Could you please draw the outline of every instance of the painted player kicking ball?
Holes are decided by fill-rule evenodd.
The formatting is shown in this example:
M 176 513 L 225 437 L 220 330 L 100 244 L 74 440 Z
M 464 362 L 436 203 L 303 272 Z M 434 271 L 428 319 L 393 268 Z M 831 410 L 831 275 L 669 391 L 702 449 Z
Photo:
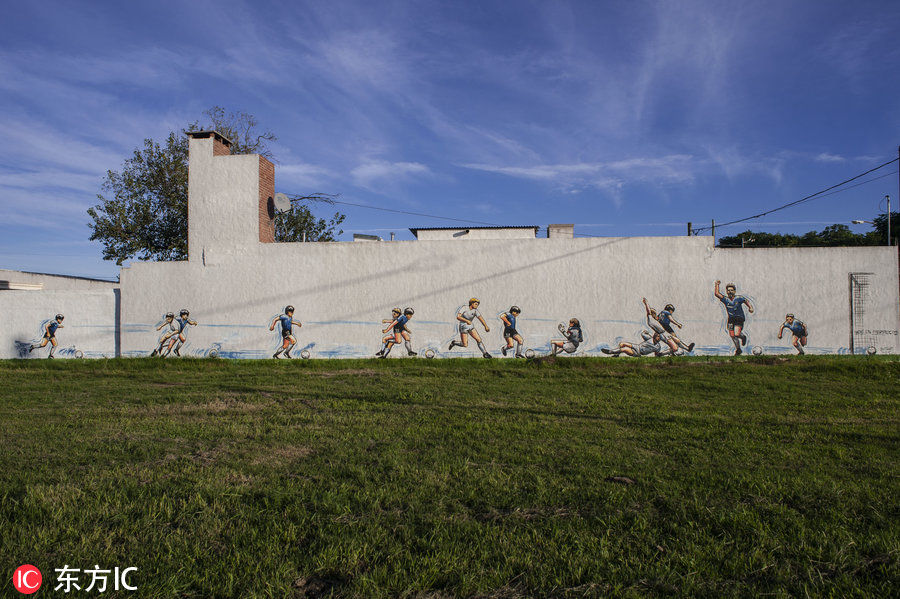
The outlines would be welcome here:
M 574 317 L 570 319 L 568 329 L 561 324 L 558 325 L 558 330 L 565 336 L 565 340 L 555 340 L 551 341 L 551 353 L 554 357 L 561 351 L 568 353 L 574 353 L 583 341 L 583 336 L 579 320 Z
M 175 355 L 180 356 L 180 349 L 186 341 L 186 330 L 188 325 L 193 326 L 197 326 L 197 322 L 189 319 L 189 311 L 186 309 L 182 309 L 179 314 L 179 318 L 175 319 L 177 330 L 176 334 L 170 339 L 168 348 L 165 355 L 168 355 L 170 350 L 174 351 Z
M 375 354 L 380 358 L 386 358 L 394 345 L 403 341 L 409 356 L 416 356 L 418 353 L 412 350 L 410 332 L 407 324 L 414 314 L 414 310 L 410 307 L 406 307 L 401 314 L 400 308 L 394 308 L 392 311 L 392 319 L 384 319 L 381 323 L 389 323 L 387 328 L 383 329 L 383 333 L 389 333 L 382 340 L 384 345 L 380 351 Z
M 464 348 L 468 346 L 468 337 L 470 334 L 475 341 L 484 358 L 492 358 L 491 354 L 487 352 L 480 336 L 473 323 L 476 318 L 480 321 L 486 333 L 491 331 L 478 309 L 481 301 L 477 298 L 471 298 L 468 303 L 468 308 L 460 308 L 457 313 L 456 317 L 459 322 L 458 329 L 460 336 L 460 340 L 451 340 L 448 351 L 457 346 Z
M 512 305 L 508 311 L 500 315 L 500 319 L 504 324 L 503 336 L 506 343 L 501 349 L 502 355 L 506 356 L 509 350 L 513 349 L 513 342 L 516 342 L 515 358 L 526 358 L 522 352 L 522 348 L 524 341 L 517 329 L 516 321 L 522 310 L 518 306 Z
M 290 305 L 286 306 L 283 314 L 274 318 L 270 326 L 270 331 L 274 330 L 276 324 L 280 323 L 282 339 L 282 346 L 273 354 L 273 358 L 278 359 L 283 351 L 287 359 L 291 359 L 290 351 L 296 343 L 296 339 L 292 332 L 292 326 L 302 327 L 301 323 L 293 320 L 294 307 Z
M 716 279 L 714 290 L 715 297 L 725 306 L 727 317 L 727 329 L 730 337 L 735 347 L 735 355 L 742 355 L 741 345 L 746 345 L 747 341 L 746 335 L 743 333 L 743 329 L 745 318 L 742 305 L 746 305 L 751 315 L 754 311 L 752 304 L 743 296 L 736 295 L 736 287 L 733 282 L 726 285 L 726 295 L 722 295 L 720 288 L 721 281 Z
M 673 314 L 676 308 L 670 303 L 665 306 L 664 310 L 657 314 L 656 319 L 674 342 L 681 348 L 688 352 L 692 351 L 695 345 L 694 343 L 686 344 L 680 339 L 671 326 L 676 325 L 679 329 L 684 328 L 682 324 L 675 320 Z
M 35 349 L 44 347 L 49 343 L 51 347 L 48 355 L 48 359 L 53 359 L 58 343 L 56 339 L 56 331 L 60 328 L 65 328 L 62 324 L 64 317 L 62 314 L 56 314 L 54 318 L 48 322 L 43 326 L 44 330 L 44 334 L 40 343 L 38 344 L 32 344 L 29 349 L 29 353 Z
M 792 335 L 792 344 L 797 350 L 799 355 L 805 354 L 803 347 L 807 345 L 807 340 L 808 330 L 805 324 L 800 320 L 795 318 L 794 314 L 788 313 L 785 317 L 785 321 L 780 327 L 778 335 L 778 339 L 782 339 L 782 334 L 785 328 L 791 331 Z
M 668 355 L 674 355 L 678 352 L 679 346 L 674 339 L 671 338 L 669 334 L 662 325 L 656 312 L 652 307 L 650 307 L 646 298 L 642 298 L 642 302 L 645 308 L 645 312 L 647 325 L 654 333 L 658 335 L 659 339 L 668 346 Z
M 174 313 L 170 312 L 165 315 L 163 323 L 159 325 L 156 329 L 158 331 L 165 328 L 165 333 L 160 337 L 158 347 L 152 351 L 151 356 L 152 357 L 163 354 L 162 353 L 163 348 L 171 338 L 178 334 L 178 325 L 175 321 L 175 317 Z M 171 349 L 171 345 L 170 343 L 169 349 Z

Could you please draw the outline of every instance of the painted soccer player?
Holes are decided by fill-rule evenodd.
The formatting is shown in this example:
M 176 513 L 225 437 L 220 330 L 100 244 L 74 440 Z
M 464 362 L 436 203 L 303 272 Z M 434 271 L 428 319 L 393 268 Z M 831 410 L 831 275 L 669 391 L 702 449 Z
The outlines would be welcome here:
M 617 349 L 601 348 L 601 352 L 615 357 L 623 353 L 628 356 L 639 357 L 649 355 L 659 355 L 661 349 L 659 332 L 651 334 L 648 330 L 641 330 L 642 342 L 638 343 L 624 342 L 619 343 Z
M 677 353 L 678 349 L 678 345 L 669 335 L 659 321 L 656 310 L 650 307 L 646 298 L 642 298 L 642 302 L 645 308 L 645 312 L 647 325 L 653 332 L 659 335 L 660 340 L 668 346 L 671 354 Z
M 677 326 L 680 330 L 684 326 L 674 319 L 673 314 L 675 310 L 674 305 L 670 303 L 665 306 L 664 310 L 658 313 L 656 318 L 663 328 L 669 335 L 672 340 L 681 348 L 688 352 L 692 351 L 695 345 L 693 342 L 689 344 L 685 344 L 673 330 L 672 325 Z
M 169 347 L 166 353 L 168 355 L 168 350 L 172 350 L 174 345 L 174 350 L 175 355 L 180 356 L 180 349 L 186 340 L 186 329 L 188 325 L 193 326 L 197 326 L 197 322 L 189 319 L 189 311 L 186 309 L 182 309 L 178 318 L 174 320 L 177 326 L 177 334 L 170 340 Z
M 399 308 L 392 309 L 392 319 L 381 321 L 384 323 L 389 323 L 387 328 L 383 329 L 383 333 L 389 333 L 382 340 L 384 345 L 380 351 L 375 354 L 380 358 L 386 358 L 394 345 L 403 341 L 409 356 L 416 356 L 418 352 L 412 351 L 410 332 L 407 324 L 414 314 L 414 309 L 407 307 L 401 312 Z
M 153 357 L 161 354 L 164 346 L 168 341 L 178 333 L 178 325 L 174 322 L 175 317 L 174 313 L 170 312 L 165 315 L 164 322 L 156 328 L 157 332 L 164 328 L 166 329 L 162 336 L 160 337 L 158 347 L 151 352 L 151 357 Z M 170 343 L 169 349 L 171 349 L 171 345 Z
M 522 348 L 524 341 L 521 335 L 517 330 L 516 321 L 521 312 L 520 308 L 514 305 L 510 307 L 509 311 L 500 315 L 500 319 L 504 324 L 503 336 L 506 344 L 501 348 L 502 355 L 506 356 L 508 351 L 513 348 L 514 340 L 516 344 L 515 358 L 525 358 L 522 352 Z
M 714 290 L 714 295 L 725 306 L 727 317 L 727 329 L 730 337 L 735 347 L 735 355 L 742 354 L 741 346 L 747 344 L 747 339 L 743 332 L 745 317 L 742 305 L 745 304 L 751 314 L 755 311 L 752 305 L 744 296 L 736 295 L 736 286 L 731 282 L 726 285 L 726 295 L 722 295 L 720 288 L 721 281 L 716 279 Z
M 568 353 L 574 353 L 583 341 L 583 336 L 579 320 L 574 317 L 570 319 L 568 328 L 564 328 L 562 324 L 558 325 L 558 330 L 565 336 L 565 340 L 555 340 L 551 341 L 551 353 L 554 357 L 561 351 Z
M 482 340 L 473 323 L 476 318 L 480 321 L 486 333 L 491 331 L 478 309 L 481 301 L 477 298 L 471 298 L 468 303 L 468 309 L 462 308 L 458 311 L 456 317 L 459 322 L 458 329 L 460 336 L 460 341 L 452 340 L 448 348 L 448 351 L 457 346 L 464 348 L 468 346 L 468 336 L 470 335 L 475 341 L 484 358 L 492 358 L 491 354 L 487 352 Z
M 293 320 L 294 307 L 290 305 L 285 307 L 284 314 L 274 318 L 270 326 L 270 331 L 274 330 L 276 324 L 280 323 L 282 339 L 282 346 L 273 354 L 273 358 L 278 359 L 283 351 L 287 359 L 291 359 L 290 351 L 296 343 L 296 339 L 292 332 L 292 326 L 302 327 L 301 323 Z
M 44 347 L 49 343 L 51 347 L 48 355 L 48 359 L 53 359 L 58 343 L 55 336 L 56 332 L 59 328 L 65 328 L 62 324 L 64 317 L 62 314 L 56 314 L 55 317 L 44 325 L 44 334 L 40 343 L 38 344 L 32 344 L 29 349 L 29 353 L 35 349 Z
M 785 328 L 791 331 L 792 335 L 792 344 L 797 350 L 799 355 L 805 354 L 803 347 L 807 345 L 807 340 L 808 330 L 805 324 L 800 320 L 795 318 L 794 314 L 788 313 L 785 317 L 785 321 L 780 327 L 778 335 L 778 339 L 782 339 L 782 334 Z

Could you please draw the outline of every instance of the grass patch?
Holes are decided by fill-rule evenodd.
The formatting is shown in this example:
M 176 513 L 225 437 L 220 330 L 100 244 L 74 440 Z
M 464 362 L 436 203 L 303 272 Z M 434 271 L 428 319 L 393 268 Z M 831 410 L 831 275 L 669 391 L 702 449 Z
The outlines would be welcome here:
M 282 362 L 138 359 L 0 362 L 0 552 L 4 572 L 30 562 L 43 571 L 45 587 L 56 581 L 52 568 L 138 566 L 138 597 L 368 597 L 837 596 L 892 596 L 900 586 L 900 416 L 900 365 L 894 357 L 812 357 L 794 358 L 479 360 L 321 360 Z

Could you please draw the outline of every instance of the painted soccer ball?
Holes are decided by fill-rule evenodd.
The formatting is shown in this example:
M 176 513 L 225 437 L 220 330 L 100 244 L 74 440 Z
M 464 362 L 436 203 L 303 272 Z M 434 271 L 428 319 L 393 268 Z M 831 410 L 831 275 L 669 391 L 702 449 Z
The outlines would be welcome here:
M 82 359 L 84 356 L 83 352 L 80 350 L 76 350 L 74 353 L 74 357 L 77 359 Z
M 763 351 L 762 347 L 757 345 L 752 348 L 752 354 L 757 356 L 762 355 Z
M 432 349 L 427 349 L 424 353 L 425 358 L 430 359 L 436 358 L 435 357 L 435 351 Z
M 301 350 L 300 355 L 301 358 L 305 360 L 305 359 L 309 359 L 311 356 L 309 350 L 303 349 L 305 350 Z
M 867 347 L 866 352 L 869 355 L 874 355 L 878 352 L 875 346 L 871 346 Z
M 529 348 L 525 350 L 524 354 L 526 358 L 531 359 L 535 357 L 535 352 L 533 349 Z
M 211 349 L 208 353 L 208 357 L 213 358 L 217 358 L 219 354 L 217 350 L 218 349 Z

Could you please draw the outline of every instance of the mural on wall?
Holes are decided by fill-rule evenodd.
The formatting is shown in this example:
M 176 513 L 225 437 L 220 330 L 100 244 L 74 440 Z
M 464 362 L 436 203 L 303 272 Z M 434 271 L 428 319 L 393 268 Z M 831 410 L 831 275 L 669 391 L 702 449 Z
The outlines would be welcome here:
M 725 307 L 727 318 L 727 330 L 735 349 L 734 355 L 741 355 L 742 351 L 741 346 L 747 344 L 747 338 L 743 331 L 745 320 L 745 316 L 742 305 L 746 305 L 749 313 L 753 314 L 754 308 L 747 298 L 736 294 L 736 287 L 734 283 L 728 283 L 725 288 L 727 293 L 724 296 L 720 291 L 721 280 L 715 280 L 714 295 Z
M 517 329 L 517 318 L 521 313 L 521 309 L 517 306 L 513 304 L 508 311 L 501 314 L 500 318 L 504 325 L 503 336 L 505 343 L 501 348 L 502 355 L 506 356 L 509 350 L 513 349 L 513 342 L 515 342 L 515 358 L 525 358 L 523 351 L 524 342 L 523 338 Z
M 197 322 L 189 318 L 189 310 L 182 308 L 177 319 L 171 311 L 165 315 L 164 320 L 156 329 L 157 331 L 164 330 L 157 347 L 150 354 L 151 357 L 159 356 L 166 357 L 171 353 L 180 356 L 180 351 L 186 341 L 187 326 L 197 326 Z
M 658 336 L 660 340 L 666 347 L 661 350 L 657 355 L 680 355 L 680 350 L 679 345 L 667 332 L 659 320 L 658 315 L 654 309 L 650 307 L 646 298 L 642 298 L 642 302 L 644 306 L 647 326 Z
M 611 349 L 604 347 L 600 349 L 602 353 L 616 357 L 622 354 L 634 357 L 653 355 L 657 356 L 661 355 L 661 338 L 659 333 L 651 333 L 645 329 L 641 331 L 642 342 L 620 342 L 615 349 Z
M 805 354 L 804 348 L 807 344 L 808 329 L 805 323 L 795 318 L 794 314 L 788 313 L 785 317 L 785 321 L 781 326 L 777 335 L 778 339 L 782 339 L 782 335 L 785 327 L 792 333 L 792 344 L 797 350 L 799 355 Z
M 383 346 L 375 355 L 380 358 L 386 358 L 394 345 L 403 342 L 407 350 L 408 356 L 416 356 L 417 352 L 413 351 L 411 343 L 411 333 L 407 324 L 414 314 L 414 310 L 410 307 L 406 307 L 401 313 L 400 307 L 392 309 L 392 319 L 382 319 L 382 324 L 388 323 L 388 327 L 382 330 L 383 333 L 388 333 L 382 339 Z
M 481 338 L 473 322 L 476 319 L 480 321 L 486 333 L 490 330 L 479 310 L 480 299 L 472 297 L 468 303 L 468 308 L 460 307 L 456 315 L 460 340 L 452 340 L 449 345 L 448 350 L 449 351 L 458 346 L 464 348 L 468 347 L 468 336 L 471 336 L 475 341 L 484 358 L 492 358 L 491 354 L 487 351 Z
M 680 329 L 684 328 L 682 324 L 675 320 L 673 314 L 675 310 L 675 306 L 669 302 L 661 312 L 656 313 L 655 318 L 663 328 L 670 340 L 674 342 L 677 347 L 682 349 L 689 354 L 695 347 L 694 343 L 687 344 L 681 340 L 678 334 L 676 334 L 672 326 L 676 326 Z
M 64 319 L 64 315 L 60 314 L 56 314 L 54 318 L 47 321 L 42 325 L 44 333 L 40 342 L 35 344 L 31 344 L 27 352 L 30 353 L 35 349 L 42 348 L 50 344 L 50 350 L 48 355 L 48 359 L 52 359 L 57 348 L 58 344 L 56 337 L 56 330 L 64 327 L 62 323 Z
M 551 341 L 551 355 L 555 356 L 561 351 L 568 353 L 574 353 L 584 339 L 579 319 L 573 317 L 569 321 L 569 325 L 567 329 L 561 322 L 558 326 L 560 333 L 564 335 L 565 339 Z
M 292 332 L 292 326 L 302 327 L 301 323 L 293 320 L 294 308 L 291 304 L 284 308 L 284 314 L 275 317 L 272 321 L 269 327 L 269 331 L 274 331 L 276 324 L 280 324 L 280 331 L 282 340 L 280 348 L 273 354 L 273 358 L 278 359 L 282 351 L 288 359 L 293 358 L 290 354 L 291 349 L 296 345 L 297 341 Z

